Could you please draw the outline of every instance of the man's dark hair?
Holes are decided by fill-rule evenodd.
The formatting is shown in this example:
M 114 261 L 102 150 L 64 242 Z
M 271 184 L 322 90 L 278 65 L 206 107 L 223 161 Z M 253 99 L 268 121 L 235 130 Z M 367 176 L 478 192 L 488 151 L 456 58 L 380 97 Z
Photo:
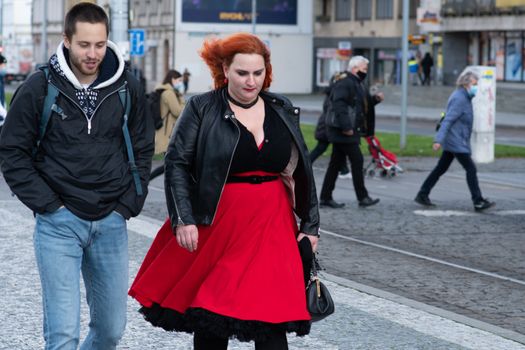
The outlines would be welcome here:
M 86 2 L 81 2 L 71 8 L 66 15 L 64 25 L 64 33 L 70 41 L 75 32 L 76 28 L 76 22 L 85 22 L 93 24 L 99 23 L 103 23 L 106 27 L 106 34 L 109 35 L 109 21 L 106 13 L 103 8 L 95 4 Z

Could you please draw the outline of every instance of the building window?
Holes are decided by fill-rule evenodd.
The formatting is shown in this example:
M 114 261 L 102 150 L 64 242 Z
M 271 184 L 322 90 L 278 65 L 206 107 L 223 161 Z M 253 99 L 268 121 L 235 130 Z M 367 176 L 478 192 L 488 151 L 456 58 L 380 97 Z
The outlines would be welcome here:
M 337 0 L 335 5 L 335 20 L 338 21 L 347 21 L 351 19 L 351 0 Z
M 505 81 L 522 81 L 523 61 L 523 43 L 522 36 L 520 32 L 507 32 L 506 38 L 505 49 Z
M 389 19 L 393 18 L 393 0 L 377 0 L 376 5 L 376 19 Z
M 367 20 L 371 19 L 371 13 L 372 5 L 370 0 L 356 0 L 356 20 Z

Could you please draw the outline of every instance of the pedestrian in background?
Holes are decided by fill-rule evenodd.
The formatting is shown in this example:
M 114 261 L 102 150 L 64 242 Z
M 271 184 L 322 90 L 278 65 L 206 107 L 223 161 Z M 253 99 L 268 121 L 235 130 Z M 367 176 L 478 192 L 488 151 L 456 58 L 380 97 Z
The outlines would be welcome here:
M 177 70 L 169 70 L 161 84 L 154 89 L 157 90 L 162 90 L 160 97 L 160 112 L 163 123 L 162 127 L 155 131 L 155 154 L 165 154 L 172 132 L 174 126 L 185 104 L 185 101 L 183 96 L 184 88 L 182 75 Z M 150 175 L 150 180 L 164 173 L 164 164 L 154 169 Z
M 4 108 L 6 108 L 5 89 L 5 78 L 7 71 L 6 64 L 7 66 L 7 60 L 4 56 L 0 54 L 0 102 Z
M 475 71 L 467 69 L 458 77 L 456 84 L 458 88 L 450 95 L 447 105 L 446 114 L 434 139 L 433 150 L 437 152 L 440 148 L 444 149 L 436 166 L 431 172 L 424 182 L 415 198 L 416 202 L 424 206 L 431 207 L 435 206 L 429 198 L 429 194 L 439 179 L 448 169 L 453 160 L 457 159 L 466 172 L 466 178 L 475 210 L 480 211 L 487 209 L 496 204 L 483 197 L 479 186 L 476 167 L 471 157 L 470 137 L 472 132 L 473 118 L 472 98 L 476 95 L 479 77 Z
M 317 141 L 317 143 L 313 150 L 310 153 L 310 158 L 312 165 L 315 161 L 315 160 L 325 152 L 329 146 L 330 143 L 328 139 L 326 128 L 326 114 L 328 110 L 330 102 L 330 96 L 333 84 L 339 79 L 340 73 L 336 73 L 331 77 L 330 81 L 329 86 L 324 89 L 325 97 L 323 103 L 323 108 L 321 114 L 318 119 L 316 127 L 314 136 Z M 345 161 L 339 173 L 339 178 L 351 178 L 351 174 L 346 162 Z
M 160 113 L 162 117 L 163 123 L 162 127 L 155 132 L 155 154 L 163 154 L 166 152 L 173 128 L 185 104 L 184 98 L 182 95 L 184 91 L 184 86 L 182 82 L 182 76 L 177 70 L 169 70 L 161 84 L 156 87 L 155 90 L 163 90 L 160 96 Z
M 184 92 L 182 93 L 186 94 L 189 88 L 189 82 L 191 74 L 188 70 L 186 67 L 183 72 L 182 78 L 183 77 L 182 81 L 184 86 Z
M 321 206 L 336 208 L 344 208 L 344 203 L 337 203 L 332 196 L 337 178 L 337 173 L 348 157 L 350 162 L 353 184 L 359 206 L 366 207 L 377 204 L 380 200 L 370 198 L 364 183 L 363 164 L 364 160 L 360 147 L 360 141 L 361 135 L 370 136 L 374 135 L 375 127 L 375 105 L 379 103 L 384 99 L 384 95 L 380 92 L 372 96 L 364 83 L 367 75 L 369 60 L 362 56 L 355 56 L 349 61 L 347 73 L 333 85 L 331 101 L 338 126 L 328 125 L 327 132 L 329 141 L 333 144 L 331 157 L 323 183 L 320 196 Z
M 408 61 L 408 65 L 409 77 L 412 84 L 414 86 L 418 85 L 419 73 L 419 64 L 417 59 L 413 56 L 412 55 Z
M 255 341 L 256 349 L 283 350 L 288 348 L 286 333 L 309 334 L 310 316 L 306 307 L 305 285 L 297 241 L 304 239 L 316 250 L 318 240 L 319 218 L 314 179 L 308 153 L 299 126 L 299 111 L 284 97 L 267 91 L 273 78 L 269 49 L 257 36 L 245 33 L 236 33 L 225 38 L 205 41 L 200 55 L 209 67 L 215 84 L 215 90 L 191 98 L 180 117 L 171 139 L 166 157 L 166 194 L 169 218 L 157 235 L 131 287 L 130 294 L 140 302 L 146 320 L 167 330 L 194 333 L 194 349 L 227 349 L 229 338 L 234 337 L 242 341 Z M 302 221 L 298 229 L 293 210 Z
M 434 64 L 433 60 L 429 52 L 426 52 L 421 62 L 421 65 L 423 73 L 423 78 L 422 85 L 426 85 L 430 86 L 431 80 L 431 70 Z
M 144 203 L 153 152 L 153 140 L 146 138 L 144 110 L 145 97 L 140 92 L 139 82 L 124 69 L 125 63 L 117 45 L 108 40 L 109 29 L 107 13 L 98 5 L 83 2 L 73 6 L 66 15 L 64 25 L 64 37 L 48 64 L 49 81 L 59 92 L 39 147 L 35 149 L 39 136 L 39 121 L 43 113 L 43 97 L 51 90 L 45 73 L 40 70 L 29 77 L 18 90 L 13 99 L 0 142 L 0 158 L 4 177 L 14 194 L 36 214 L 34 247 L 42 288 L 45 349 L 77 349 L 80 336 L 80 271 L 83 277 L 90 313 L 89 330 L 81 349 L 115 349 L 124 332 L 126 321 L 128 277 L 128 241 L 126 219 L 139 214 Z M 126 106 L 130 106 L 127 124 L 140 177 L 140 185 L 136 186 L 126 154 L 126 145 L 122 129 Z M 126 88 L 129 104 L 123 104 L 119 92 L 122 88 Z

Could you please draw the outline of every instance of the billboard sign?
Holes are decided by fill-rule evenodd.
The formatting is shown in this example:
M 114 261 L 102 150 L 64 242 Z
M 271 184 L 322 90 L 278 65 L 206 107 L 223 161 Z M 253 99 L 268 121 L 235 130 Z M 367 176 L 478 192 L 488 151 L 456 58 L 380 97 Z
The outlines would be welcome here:
M 225 1 L 205 0 L 183 0 L 182 7 L 182 23 L 219 23 L 226 24 L 230 23 L 239 24 L 248 24 L 252 22 L 252 1 L 241 1 L 229 0 Z M 256 4 L 256 24 L 285 25 L 297 25 L 297 0 L 257 0 Z

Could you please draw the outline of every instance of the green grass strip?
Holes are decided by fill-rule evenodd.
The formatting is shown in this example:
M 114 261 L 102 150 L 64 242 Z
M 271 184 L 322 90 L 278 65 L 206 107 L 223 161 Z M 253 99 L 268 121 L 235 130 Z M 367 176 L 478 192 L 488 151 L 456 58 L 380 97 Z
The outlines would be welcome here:
M 399 146 L 400 142 L 400 137 L 398 133 L 377 133 L 376 136 L 379 140 L 383 148 L 399 156 L 411 156 L 434 157 L 440 156 L 441 152 L 434 152 L 432 148 L 433 137 L 428 136 L 415 135 L 411 134 L 407 135 L 406 148 L 401 150 Z M 525 157 L 525 147 L 502 145 L 495 145 L 495 158 L 521 158 Z M 309 150 L 313 149 L 317 142 L 314 137 L 315 125 L 300 124 L 307 145 Z M 363 154 L 368 155 L 368 145 L 365 140 L 362 140 L 361 147 Z M 328 156 L 331 151 L 331 147 L 323 154 Z

